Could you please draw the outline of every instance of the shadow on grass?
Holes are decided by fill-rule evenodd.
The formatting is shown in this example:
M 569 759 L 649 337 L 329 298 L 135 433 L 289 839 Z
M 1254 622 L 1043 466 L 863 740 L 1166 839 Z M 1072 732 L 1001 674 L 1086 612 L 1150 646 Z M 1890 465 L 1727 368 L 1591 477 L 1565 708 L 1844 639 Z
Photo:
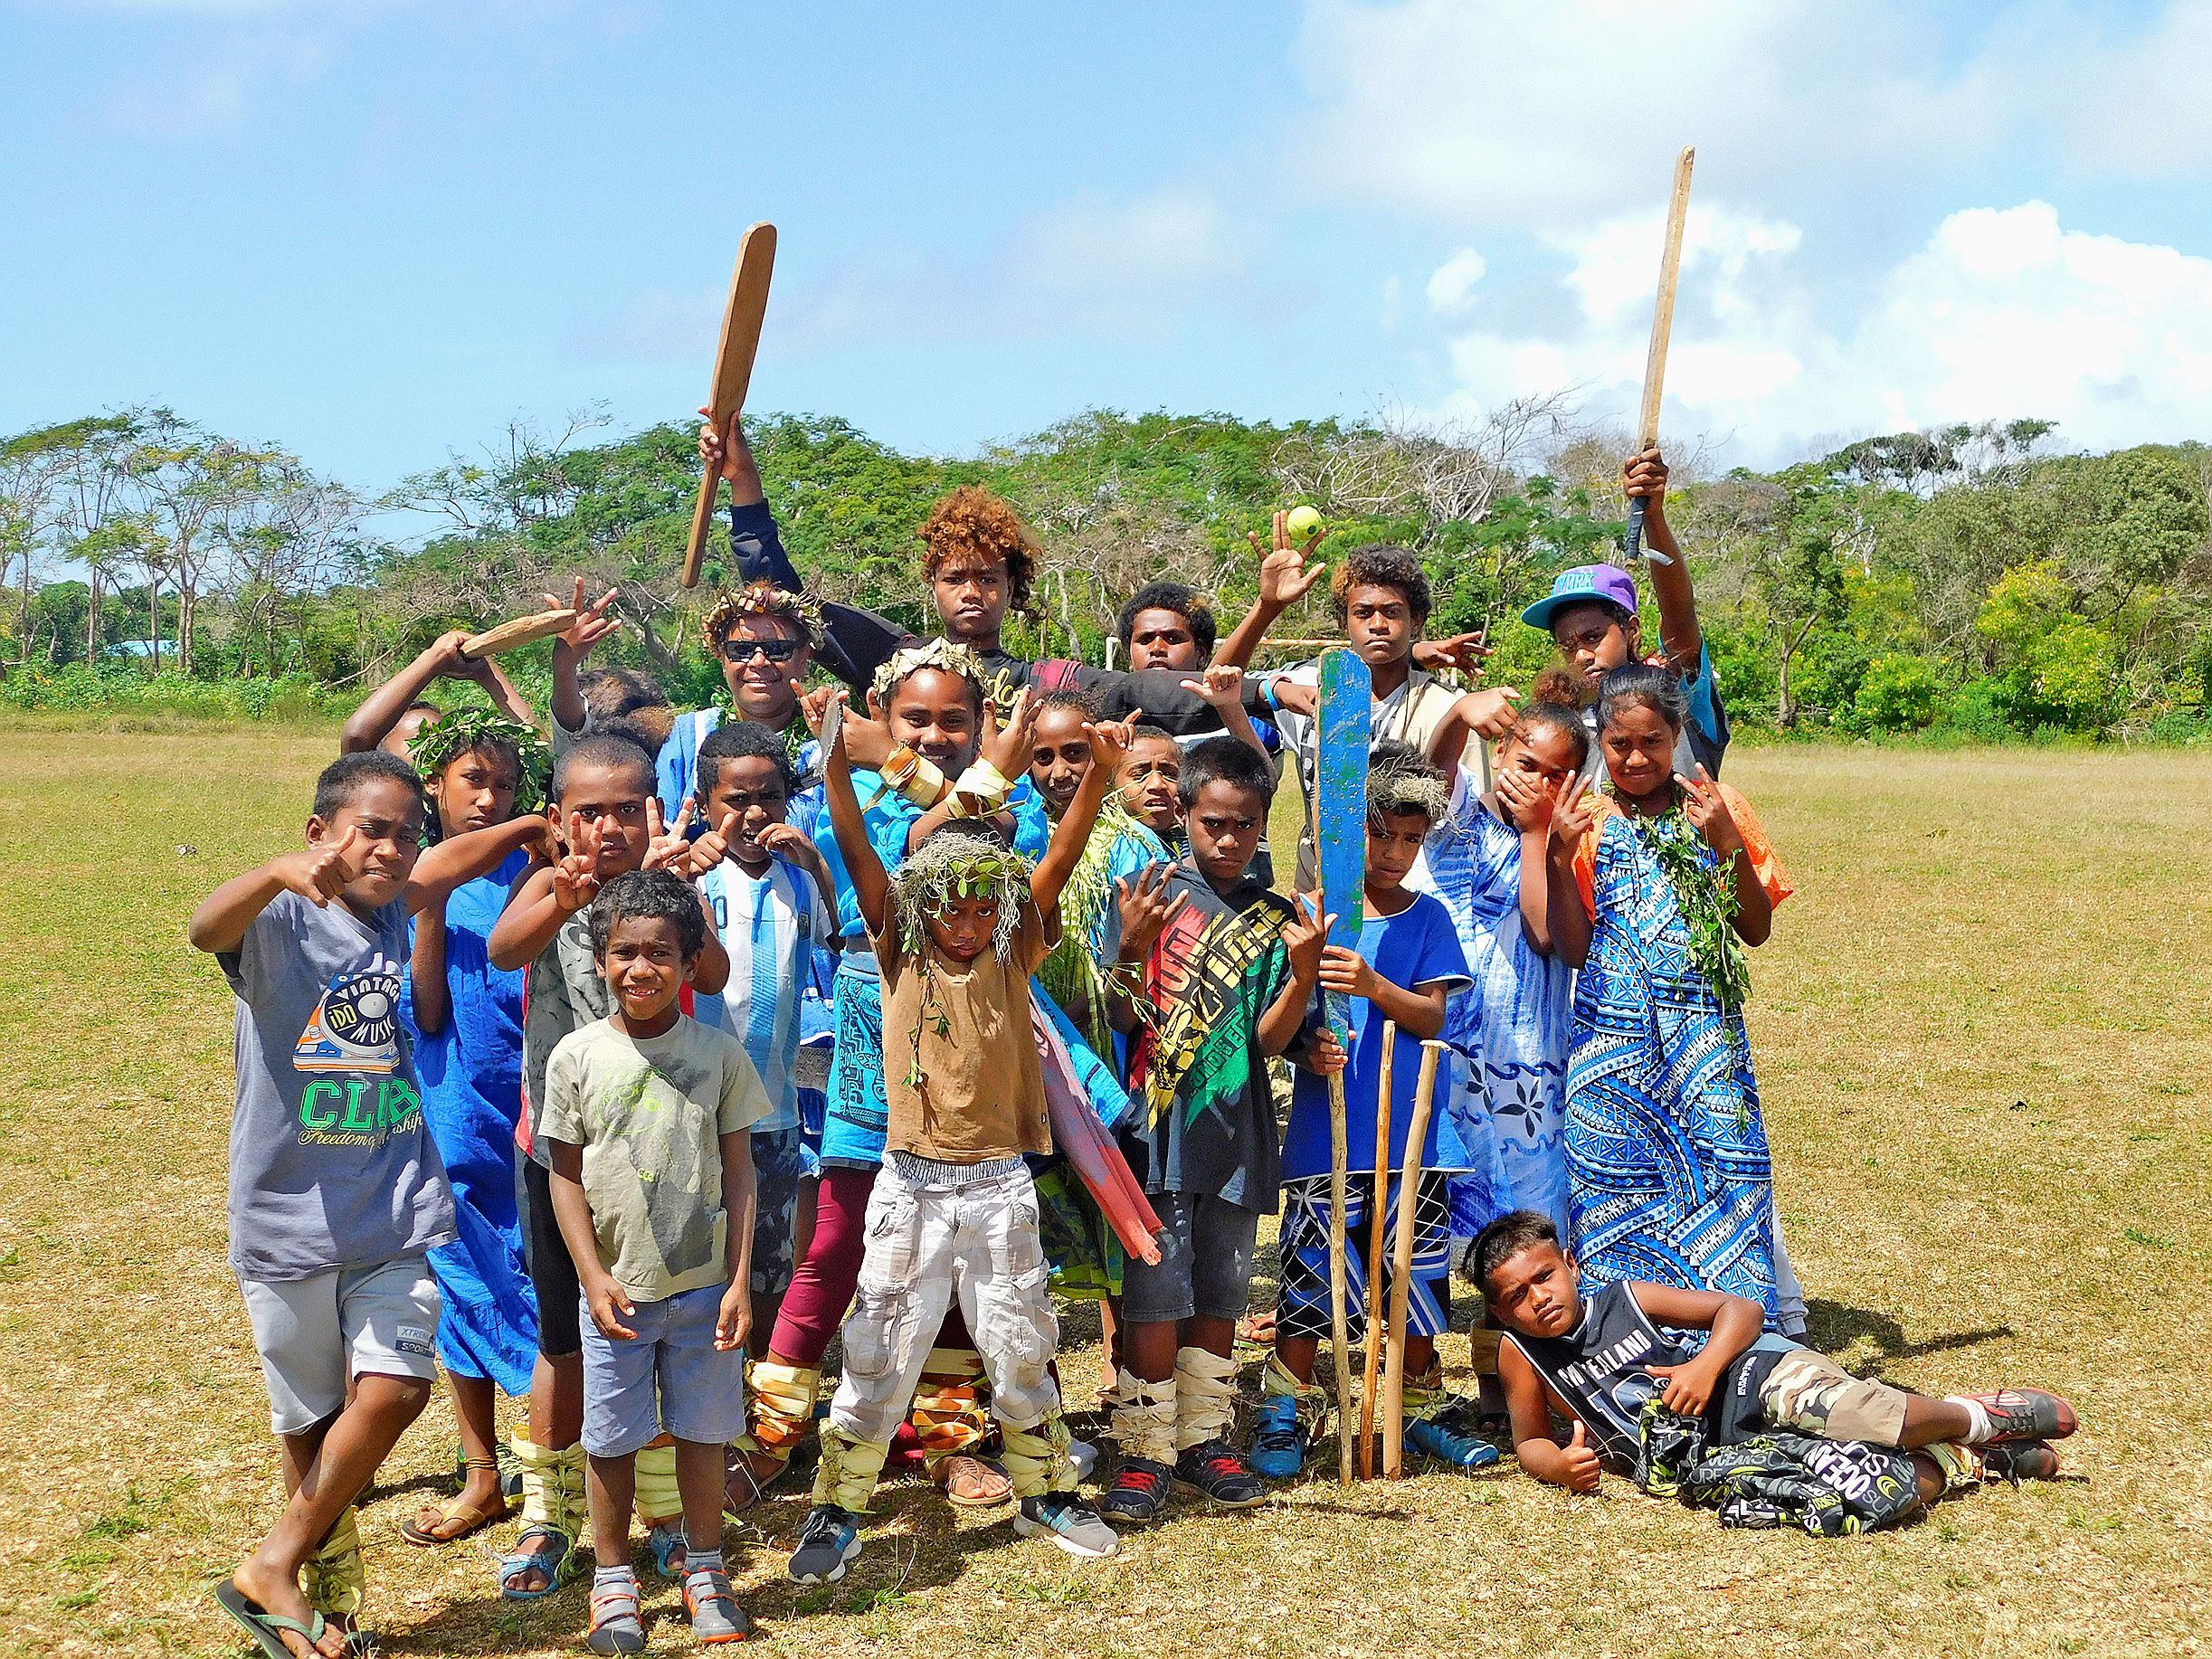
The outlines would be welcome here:
M 1809 1301 L 1807 1344 L 1822 1352 L 1836 1354 L 1861 1341 L 1870 1346 L 1876 1364 L 1905 1360 L 1972 1346 L 2017 1334 L 2008 1324 L 1941 1334 L 1919 1341 L 1908 1341 L 1901 1324 L 1892 1316 L 1817 1298 Z

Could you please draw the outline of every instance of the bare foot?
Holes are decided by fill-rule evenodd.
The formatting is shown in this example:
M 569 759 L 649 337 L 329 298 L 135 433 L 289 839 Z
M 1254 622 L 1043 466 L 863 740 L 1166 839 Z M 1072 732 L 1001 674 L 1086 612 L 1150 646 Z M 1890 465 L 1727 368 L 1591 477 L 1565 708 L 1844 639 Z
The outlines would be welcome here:
M 231 1577 L 236 1589 L 265 1612 L 293 1619 L 305 1626 L 314 1624 L 314 1615 L 297 1582 L 297 1563 L 289 1570 L 267 1561 L 259 1551 L 242 1561 Z M 298 1659 L 310 1659 L 318 1654 L 325 1659 L 338 1659 L 346 1651 L 345 1635 L 336 1625 L 326 1619 L 321 1642 L 310 1645 L 303 1636 L 286 1629 L 276 1632 Z

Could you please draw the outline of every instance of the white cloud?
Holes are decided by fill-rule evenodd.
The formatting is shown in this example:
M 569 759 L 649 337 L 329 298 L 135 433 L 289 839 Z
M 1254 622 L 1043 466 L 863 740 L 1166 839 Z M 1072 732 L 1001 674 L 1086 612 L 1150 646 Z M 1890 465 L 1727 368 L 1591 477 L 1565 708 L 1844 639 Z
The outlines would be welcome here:
M 1086 194 L 1021 221 L 1001 244 L 969 261 L 953 261 L 887 246 L 811 282 L 779 289 L 769 320 L 779 351 L 798 356 L 837 346 L 1074 337 L 1149 343 L 1167 338 L 1208 308 L 1229 308 L 1274 322 L 1302 302 L 1303 295 L 1281 283 L 1256 277 L 1245 250 L 1250 238 L 1210 194 L 1195 189 L 1165 188 L 1121 203 Z M 696 355 L 713 334 L 724 295 L 719 289 L 683 294 L 658 289 L 639 295 L 614 318 L 580 329 L 574 343 L 588 352 L 654 357 Z
M 1466 309 L 1475 289 L 1487 271 L 1487 263 L 1479 252 L 1469 247 L 1453 254 L 1432 272 L 1426 288 L 1427 298 L 1431 310 L 1449 314 Z
M 1879 276 L 1858 308 L 1825 325 L 1793 223 L 1716 213 L 1685 240 L 1685 277 L 1669 358 L 1663 427 L 1681 439 L 1714 437 L 1745 460 L 1776 461 L 1830 435 L 2027 414 L 2057 419 L 2065 441 L 2091 448 L 2197 435 L 2212 401 L 2212 261 L 2160 246 L 2065 229 L 2051 205 L 2035 200 L 2009 209 L 1974 207 L 1947 215 L 1923 244 Z M 1487 407 L 1514 395 L 1580 386 L 1595 410 L 1626 415 L 1639 393 L 1655 270 L 1630 280 L 1637 251 L 1655 265 L 1658 230 L 1652 221 L 1636 237 L 1611 223 L 1558 238 L 1579 255 L 1560 283 L 1581 299 L 1579 317 L 1568 327 L 1518 335 L 1494 327 L 1463 334 L 1448 342 L 1456 386 L 1447 408 Z

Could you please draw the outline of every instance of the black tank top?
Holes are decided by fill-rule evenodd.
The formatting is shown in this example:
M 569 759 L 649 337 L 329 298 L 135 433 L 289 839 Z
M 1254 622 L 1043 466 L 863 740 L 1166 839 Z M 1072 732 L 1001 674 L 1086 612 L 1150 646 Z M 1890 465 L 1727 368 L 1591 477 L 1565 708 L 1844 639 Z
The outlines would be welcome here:
M 1584 1422 L 1605 1465 L 1619 1473 L 1633 1470 L 1640 1446 L 1639 1419 L 1644 1404 L 1664 1386 L 1645 1369 L 1653 1365 L 1676 1365 L 1695 1356 L 1700 1347 L 1658 1329 L 1638 1304 L 1627 1281 L 1610 1283 L 1583 1303 L 1582 1318 L 1571 1334 L 1546 1339 L 1509 1332 L 1505 1336 Z M 1766 1376 L 1781 1355 L 1799 1346 L 1783 1339 L 1762 1338 L 1726 1367 L 1705 1416 L 1713 1444 L 1733 1444 L 1762 1430 L 1759 1395 Z

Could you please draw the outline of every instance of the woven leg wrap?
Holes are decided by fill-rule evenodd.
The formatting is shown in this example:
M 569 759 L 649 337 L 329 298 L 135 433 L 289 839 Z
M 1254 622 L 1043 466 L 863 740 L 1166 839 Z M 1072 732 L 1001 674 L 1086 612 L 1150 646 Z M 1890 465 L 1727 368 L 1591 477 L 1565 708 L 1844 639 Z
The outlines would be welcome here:
M 1986 1476 L 1982 1458 L 1974 1449 L 1957 1443 L 1938 1442 L 1920 1448 L 1937 1464 L 1943 1475 L 1946 1493 L 1978 1486 Z
M 909 1416 L 924 1454 L 932 1464 L 949 1454 L 970 1452 L 982 1442 L 989 1431 L 989 1416 L 978 1384 L 984 1375 L 980 1355 L 974 1350 L 935 1348 L 928 1354 Z
M 1078 1478 L 1068 1449 L 1072 1439 L 1057 1407 L 1035 1426 L 1019 1429 L 1002 1424 L 1005 1463 L 1017 1498 L 1037 1496 L 1051 1491 L 1067 1492 L 1074 1490 Z
M 737 1442 L 743 1450 L 765 1454 L 786 1462 L 812 1423 L 820 1389 L 820 1369 L 782 1365 L 764 1359 L 748 1365 L 750 1432 Z
M 1300 1382 L 1282 1363 L 1278 1356 L 1270 1355 L 1260 1383 L 1263 1394 L 1288 1396 L 1297 1399 L 1299 1421 L 1311 1425 L 1318 1421 L 1327 1409 L 1329 1397 L 1320 1385 Z
M 888 1447 L 885 1445 L 859 1441 L 840 1427 L 833 1420 L 824 1420 L 820 1430 L 821 1458 L 813 1488 L 814 1504 L 834 1504 L 857 1515 L 867 1512 Z
M 1452 1398 L 1445 1389 L 1441 1362 L 1438 1360 L 1421 1376 L 1405 1378 L 1401 1391 L 1403 1417 L 1407 1422 L 1428 1420 L 1438 1414 Z
M 634 1512 L 641 1521 L 649 1526 L 661 1522 L 681 1522 L 683 1505 L 677 1481 L 675 1445 L 672 1436 L 663 1436 L 637 1453 L 634 1462 Z
M 1175 1461 L 1178 1435 L 1178 1380 L 1174 1376 L 1163 1382 L 1148 1382 L 1125 1369 L 1119 1371 L 1106 1435 L 1118 1446 L 1124 1455 L 1171 1465 Z
M 366 1568 L 361 1555 L 356 1511 L 350 1505 L 339 1515 L 316 1553 L 305 1563 L 302 1571 L 303 1589 L 311 1608 L 319 1613 L 352 1617 L 361 1607 L 366 1582 Z
M 1229 1438 L 1233 1426 L 1237 1394 L 1235 1361 L 1193 1345 L 1179 1348 L 1174 1364 L 1176 1390 L 1174 1443 L 1179 1452 L 1215 1440 Z
M 559 1532 L 573 1544 L 584 1538 L 587 1521 L 585 1495 L 586 1456 L 580 1444 L 559 1449 L 538 1446 L 517 1429 L 510 1438 L 510 1447 L 522 1472 L 522 1523 L 525 1531 L 539 1526 Z

